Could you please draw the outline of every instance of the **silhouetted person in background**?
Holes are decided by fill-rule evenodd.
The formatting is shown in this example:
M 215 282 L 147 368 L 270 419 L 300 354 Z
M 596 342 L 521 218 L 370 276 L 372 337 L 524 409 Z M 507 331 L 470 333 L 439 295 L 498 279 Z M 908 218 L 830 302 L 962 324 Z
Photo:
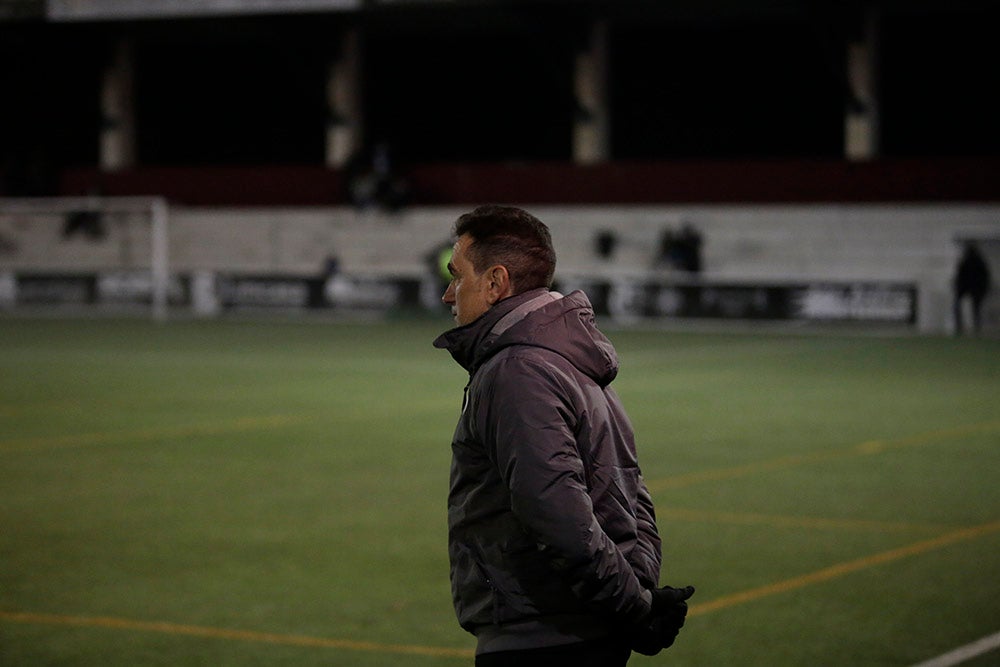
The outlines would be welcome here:
M 972 325 L 972 331 L 978 333 L 981 325 L 981 308 L 986 295 L 990 291 L 991 281 L 990 272 L 986 262 L 974 243 L 965 243 L 965 248 L 957 268 L 954 280 L 954 313 L 956 333 L 961 335 L 964 331 L 963 304 L 967 296 L 971 303 Z
M 699 273 L 702 268 L 701 248 L 703 242 L 701 234 L 691 224 L 685 223 L 678 232 L 668 229 L 664 230 L 660 242 L 660 253 L 658 262 L 670 268 L 695 274 Z
M 399 211 L 409 200 L 409 187 L 405 180 L 396 173 L 388 143 L 379 142 L 369 151 L 364 151 L 353 157 L 345 168 L 348 190 L 348 198 L 355 207 L 362 210 L 375 207 L 391 212 Z

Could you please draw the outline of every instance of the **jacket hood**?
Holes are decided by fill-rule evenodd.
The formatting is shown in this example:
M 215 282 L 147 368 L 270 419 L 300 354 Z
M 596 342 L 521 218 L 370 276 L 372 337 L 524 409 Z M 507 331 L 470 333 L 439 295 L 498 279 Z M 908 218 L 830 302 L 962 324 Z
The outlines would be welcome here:
M 460 365 L 472 375 L 488 359 L 504 348 L 515 345 L 526 345 L 548 349 L 568 359 L 576 368 L 602 386 L 606 386 L 616 377 L 619 365 L 613 345 L 596 327 L 592 305 L 583 291 L 575 291 L 565 296 L 542 288 L 531 291 L 500 301 L 476 321 L 447 331 L 434 341 L 434 346 L 448 350 Z

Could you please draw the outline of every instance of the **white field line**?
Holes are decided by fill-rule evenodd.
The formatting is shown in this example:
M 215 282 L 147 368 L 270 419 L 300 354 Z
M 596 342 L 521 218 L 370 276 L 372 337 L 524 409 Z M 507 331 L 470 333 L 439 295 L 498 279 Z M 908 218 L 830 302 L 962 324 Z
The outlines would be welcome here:
M 924 662 L 912 667 L 951 667 L 994 650 L 1000 647 L 1000 632 L 998 632 Z

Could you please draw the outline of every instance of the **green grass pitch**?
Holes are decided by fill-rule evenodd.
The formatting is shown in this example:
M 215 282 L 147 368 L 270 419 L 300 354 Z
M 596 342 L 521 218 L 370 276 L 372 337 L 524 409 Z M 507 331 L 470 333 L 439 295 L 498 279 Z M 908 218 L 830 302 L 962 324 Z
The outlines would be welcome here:
M 249 318 L 157 323 L 135 320 L 5 319 L 0 329 L 0 665 L 258 665 L 431 666 L 470 665 L 473 642 L 454 621 L 448 590 L 445 515 L 450 437 L 460 405 L 465 373 L 430 342 L 449 322 L 400 320 L 371 324 Z M 688 622 L 675 647 L 654 658 L 635 656 L 629 664 L 691 666 L 910 665 L 1000 631 L 1000 340 L 982 339 L 608 330 L 623 363 L 616 385 L 635 423 L 644 475 L 654 494 L 666 550 L 663 583 L 697 585 Z

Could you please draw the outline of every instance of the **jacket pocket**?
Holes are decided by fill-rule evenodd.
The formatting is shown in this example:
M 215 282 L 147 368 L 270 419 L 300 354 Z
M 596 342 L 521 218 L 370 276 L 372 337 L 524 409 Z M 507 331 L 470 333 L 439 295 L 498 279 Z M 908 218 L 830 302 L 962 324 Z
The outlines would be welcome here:
M 555 569 L 548 555 L 535 542 L 519 542 L 496 547 L 496 552 L 486 559 L 486 570 L 492 581 L 494 597 L 494 611 L 497 622 L 507 622 L 546 614 L 579 612 L 580 604 L 563 578 Z
M 503 543 L 474 544 L 458 543 L 452 546 L 452 572 L 453 592 L 460 623 L 467 629 L 488 623 L 501 624 L 533 617 L 541 614 L 570 613 L 580 610 L 580 604 L 569 587 L 552 566 L 549 557 L 532 541 L 520 538 Z
M 451 549 L 451 579 L 453 600 L 460 626 L 471 632 L 477 626 L 496 622 L 495 601 L 495 593 L 492 579 L 471 546 L 460 543 L 453 543 Z

